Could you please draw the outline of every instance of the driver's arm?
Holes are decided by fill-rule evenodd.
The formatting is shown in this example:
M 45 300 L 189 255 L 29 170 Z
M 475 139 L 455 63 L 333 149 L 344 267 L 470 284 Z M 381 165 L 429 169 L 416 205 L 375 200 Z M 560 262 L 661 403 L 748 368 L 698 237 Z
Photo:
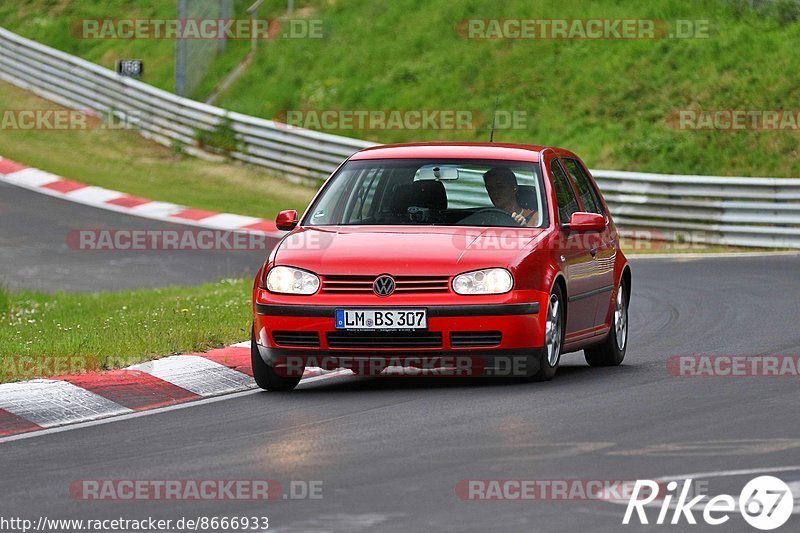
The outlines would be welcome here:
M 526 209 L 522 209 L 519 213 L 515 212 L 511 214 L 512 218 L 518 223 L 522 226 L 527 226 L 531 227 L 538 226 L 538 213 L 536 210 Z

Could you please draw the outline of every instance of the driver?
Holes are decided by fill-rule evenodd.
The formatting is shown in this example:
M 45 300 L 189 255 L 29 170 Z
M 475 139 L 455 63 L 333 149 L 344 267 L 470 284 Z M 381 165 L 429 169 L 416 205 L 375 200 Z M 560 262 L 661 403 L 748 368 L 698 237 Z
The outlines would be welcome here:
M 517 194 L 517 183 L 516 176 L 513 171 L 505 167 L 495 167 L 486 172 L 483 176 L 486 189 L 492 202 L 495 207 L 508 213 L 518 223 L 522 226 L 533 226 L 537 225 L 536 210 L 522 208 L 518 203 Z

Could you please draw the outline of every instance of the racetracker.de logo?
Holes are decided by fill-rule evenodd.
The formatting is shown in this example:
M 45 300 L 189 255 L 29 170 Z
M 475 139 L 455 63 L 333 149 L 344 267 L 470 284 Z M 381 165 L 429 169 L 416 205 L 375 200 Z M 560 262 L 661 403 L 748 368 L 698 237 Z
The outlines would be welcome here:
M 87 110 L 57 109 L 0 109 L 0 130 L 5 131 L 87 131 L 101 129 L 119 129 L 136 127 L 140 122 L 139 114 L 116 111 L 112 114 L 99 114 L 95 111 Z
M 710 20 L 676 20 L 670 21 L 658 19 L 617 19 L 611 18 L 579 19 L 477 18 L 460 20 L 455 26 L 456 33 L 462 38 L 481 40 L 515 39 L 532 40 L 643 40 L 666 39 L 710 38 Z
M 323 482 L 319 480 L 291 480 L 285 483 L 269 479 L 244 480 L 240 479 L 191 479 L 187 480 L 117 479 L 98 479 L 94 480 L 75 480 L 68 486 L 71 499 L 95 501 L 101 500 L 116 501 L 208 501 L 224 500 L 261 501 L 282 499 L 287 500 L 318 500 L 323 498 Z
M 73 37 L 83 40 L 253 40 L 282 39 L 323 39 L 323 21 L 318 19 L 295 19 L 279 20 L 267 19 L 195 18 L 179 19 L 81 19 L 73 20 L 70 25 L 70 32 Z
M 672 356 L 667 359 L 666 368 L 670 375 L 677 377 L 724 377 L 728 378 L 745 377 L 800 377 L 800 356 L 779 355 L 689 355 L 687 356 Z
M 611 501 L 627 501 L 632 495 L 636 480 L 580 479 L 482 479 L 480 480 L 461 480 L 456 484 L 455 491 L 458 498 L 464 501 L 563 501 L 586 500 Z M 665 491 L 657 485 L 653 490 L 654 499 Z
M 0 358 L 0 380 L 19 381 L 30 379 L 41 376 L 47 376 L 71 374 L 78 374 L 97 367 L 97 358 L 90 358 L 83 356 L 44 356 L 22 355 L 9 355 Z M 28 323 L 35 323 L 35 319 L 26 319 L 22 318 L 19 320 L 34 321 Z M 64 328 L 65 332 L 72 328 Z
M 503 378 L 528 376 L 538 368 L 525 356 L 513 356 L 493 355 L 490 361 L 479 355 L 468 356 L 401 354 L 382 356 L 365 353 L 363 355 L 349 356 L 283 355 L 274 358 L 273 363 L 276 373 L 282 376 L 293 377 L 303 376 L 307 368 L 319 368 L 323 370 L 347 369 L 358 375 L 389 377 L 401 377 L 464 378 L 487 377 Z
M 800 109 L 684 109 L 672 111 L 666 118 L 667 125 L 673 129 L 681 131 L 726 131 L 730 132 L 743 131 L 800 131 Z
M 66 242 L 71 249 L 82 251 L 113 251 L 118 252 L 157 251 L 270 251 L 274 245 L 276 239 L 262 232 L 254 231 L 242 232 L 223 230 L 201 229 L 153 230 L 127 229 L 76 229 L 68 232 Z M 316 244 L 309 238 L 298 237 L 297 240 L 311 246 Z
M 497 110 L 488 121 L 485 114 L 477 110 L 455 109 L 334 109 L 326 110 L 287 110 L 277 113 L 274 118 L 277 126 L 286 129 L 302 129 L 343 131 L 348 130 L 359 131 L 408 130 L 414 131 L 425 130 L 447 131 L 468 130 L 477 130 L 489 128 L 493 120 L 495 130 L 527 130 L 527 112 L 523 110 Z
M 69 491 L 72 499 L 87 500 L 139 501 L 150 500 L 245 500 L 245 501 L 278 499 L 281 492 L 280 482 L 273 480 L 145 480 L 113 479 L 111 480 L 79 480 L 71 483 Z

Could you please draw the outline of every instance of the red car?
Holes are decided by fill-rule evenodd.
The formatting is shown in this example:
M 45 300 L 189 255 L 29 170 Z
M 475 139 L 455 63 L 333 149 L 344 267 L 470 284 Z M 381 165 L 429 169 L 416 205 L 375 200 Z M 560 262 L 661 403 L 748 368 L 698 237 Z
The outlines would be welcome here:
M 379 372 L 389 366 L 432 369 L 446 375 L 523 376 L 535 380 L 552 380 L 563 353 L 584 350 L 586 361 L 593 366 L 620 365 L 626 353 L 631 272 L 610 213 L 587 168 L 575 154 L 559 148 L 527 145 L 463 143 L 423 143 L 381 146 L 359 151 L 342 164 L 324 184 L 300 221 L 296 211 L 282 211 L 277 218 L 278 229 L 290 231 L 257 272 L 253 294 L 252 366 L 257 385 L 268 390 L 290 390 L 298 384 L 306 365 L 331 369 L 345 367 L 364 374 Z

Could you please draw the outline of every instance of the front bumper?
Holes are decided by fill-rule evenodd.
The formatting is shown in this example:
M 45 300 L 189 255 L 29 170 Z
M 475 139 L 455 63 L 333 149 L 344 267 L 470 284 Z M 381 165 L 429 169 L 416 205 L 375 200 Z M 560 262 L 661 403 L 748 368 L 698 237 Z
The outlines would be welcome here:
M 255 334 L 260 355 L 266 363 L 276 368 L 288 367 L 288 372 L 301 371 L 303 366 L 318 366 L 326 369 L 349 368 L 359 373 L 372 373 L 387 366 L 408 365 L 420 368 L 458 368 L 460 375 L 528 375 L 535 373 L 544 339 L 544 320 L 540 315 L 541 301 L 502 303 L 442 305 L 305 305 L 274 303 L 255 303 Z M 429 325 L 425 331 L 389 333 L 361 332 L 344 332 L 335 328 L 334 311 L 350 307 L 427 308 Z M 311 345 L 297 345 L 298 339 Z

